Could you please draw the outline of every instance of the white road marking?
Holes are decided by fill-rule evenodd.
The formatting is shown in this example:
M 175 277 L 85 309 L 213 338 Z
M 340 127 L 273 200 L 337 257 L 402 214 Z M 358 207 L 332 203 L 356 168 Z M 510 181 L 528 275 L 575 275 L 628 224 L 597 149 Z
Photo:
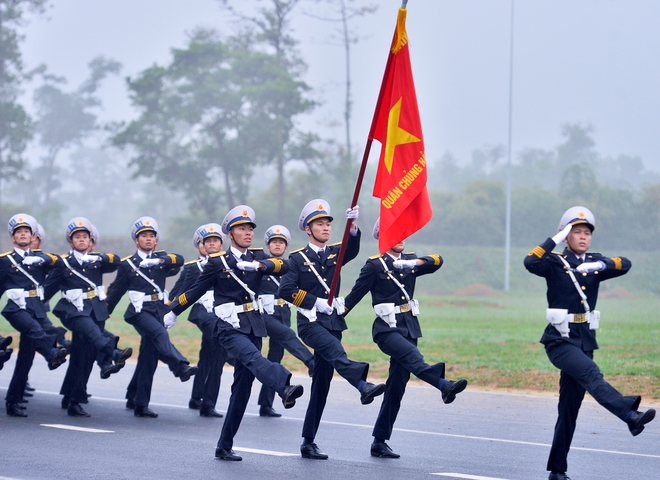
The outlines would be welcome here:
M 508 480 L 503 478 L 492 477 L 478 476 L 466 474 L 450 473 L 431 473 L 431 475 L 442 476 L 461 479 L 474 480 Z
M 90 433 L 115 433 L 114 431 L 97 429 L 78 427 L 69 425 L 59 424 L 41 424 L 41 426 L 50 428 L 54 428 L 67 430 L 80 431 Z
M 233 447 L 233 450 L 242 452 L 251 453 L 281 457 L 294 456 L 299 456 L 299 454 L 280 452 L 264 450 L 248 448 L 237 447 Z
M 425 435 L 494 442 L 515 444 L 550 448 L 551 444 L 495 438 L 465 435 L 444 433 L 410 429 L 396 428 L 395 426 L 394 431 Z M 660 455 L 647 454 L 610 450 L 581 447 L 576 447 L 572 446 L 571 450 L 620 455 L 639 457 L 660 459 Z M 322 420 L 321 423 L 332 425 L 337 425 L 368 429 L 372 429 L 373 425 L 356 424 L 352 423 Z M 150 405 L 179 409 L 184 409 L 188 410 L 187 406 L 152 402 Z M 106 401 L 125 403 L 125 399 L 121 399 L 95 396 L 94 399 Z M 282 417 L 281 420 L 285 420 L 303 422 L 304 418 L 286 417 Z M 38 390 L 39 393 L 59 396 L 59 393 Z M 259 414 L 245 413 L 246 416 L 257 416 Z M 222 409 L 218 411 L 225 413 Z M 288 455 L 296 455 L 294 454 L 285 454 Z

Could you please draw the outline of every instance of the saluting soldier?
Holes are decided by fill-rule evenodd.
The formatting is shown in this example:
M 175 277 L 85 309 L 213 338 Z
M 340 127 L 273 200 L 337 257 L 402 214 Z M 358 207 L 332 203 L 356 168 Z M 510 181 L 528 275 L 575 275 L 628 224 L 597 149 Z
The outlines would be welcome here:
M 47 360 L 49 369 L 53 370 L 66 361 L 67 350 L 56 345 L 57 334 L 52 324 L 46 315 L 43 284 L 47 273 L 54 267 L 58 260 L 56 256 L 33 251 L 29 248 L 37 223 L 33 217 L 19 212 L 8 221 L 8 229 L 14 247 L 12 251 L 0 255 L 0 294 L 6 292 L 8 300 L 2 312 L 13 328 L 20 332 L 19 353 L 13 375 L 6 395 L 6 411 L 8 415 L 18 417 L 28 417 L 22 404 L 35 349 Z
M 264 310 L 262 314 L 269 339 L 269 347 L 267 359 L 273 362 L 280 363 L 283 357 L 285 349 L 304 364 L 305 364 L 311 377 L 314 367 L 314 356 L 304 344 L 300 341 L 291 327 L 291 311 L 289 305 L 284 299 L 280 298 L 278 293 L 280 281 L 276 276 L 268 275 L 262 279 L 259 298 Z M 286 250 L 291 240 L 291 235 L 288 229 L 280 224 L 269 227 L 264 236 L 264 243 L 271 257 L 287 262 L 283 257 Z M 258 405 L 260 405 L 259 415 L 263 417 L 281 417 L 281 414 L 274 410 L 273 403 L 275 391 L 263 384 L 258 399 Z
M 631 267 L 631 262 L 625 257 L 606 257 L 599 253 L 588 253 L 595 225 L 595 218 L 590 210 L 582 206 L 575 206 L 567 210 L 562 216 L 556 234 L 532 250 L 524 260 L 525 266 L 531 273 L 546 278 L 548 307 L 546 314 L 549 323 L 544 332 L 541 341 L 552 364 L 561 371 L 558 413 L 552 445 L 547 465 L 550 480 L 567 480 L 567 458 L 575 429 L 579 410 L 586 390 L 599 403 L 616 416 L 626 422 L 633 437 L 640 434 L 655 415 L 655 409 L 639 412 L 641 396 L 624 396 L 604 380 L 602 373 L 593 359 L 594 352 L 598 347 L 596 332 L 599 326 L 600 312 L 595 310 L 600 282 L 626 274 Z M 563 241 L 567 245 L 562 253 L 551 251 Z
M 239 428 L 249 399 L 254 378 L 273 389 L 280 395 L 285 409 L 293 407 L 297 398 L 303 394 L 303 386 L 290 384 L 291 373 L 280 364 L 269 361 L 261 355 L 262 339 L 267 334 L 264 320 L 260 314 L 256 296 L 263 276 L 269 274 L 280 274 L 286 271 L 286 264 L 281 260 L 267 257 L 262 253 L 249 251 L 256 227 L 254 210 L 244 204 L 231 209 L 222 222 L 222 231 L 231 239 L 231 246 L 227 251 L 211 254 L 200 276 L 192 287 L 173 301 L 170 313 L 165 316 L 165 325 L 172 326 L 176 323 L 176 316 L 195 303 L 212 288 L 214 295 L 214 311 L 218 318 L 217 335 L 222 345 L 234 359 L 234 379 L 231 389 L 231 395 L 227 412 L 215 453 L 216 458 L 229 461 L 239 461 L 243 459 L 233 451 L 233 440 Z
M 202 332 L 202 340 L 199 354 L 198 371 L 193 382 L 191 397 L 189 401 L 189 408 L 199 410 L 202 417 L 221 418 L 223 415 L 215 410 L 220 388 L 223 367 L 226 360 L 226 352 L 214 334 L 218 319 L 213 311 L 214 301 L 213 290 L 209 289 L 193 306 L 187 319 L 197 326 Z M 173 299 L 190 289 L 198 279 L 204 267 L 208 261 L 208 255 L 219 253 L 223 247 L 224 236 L 220 225 L 216 223 L 210 223 L 201 226 L 196 230 L 193 239 L 193 243 L 200 253 L 199 258 L 185 264 L 181 273 L 171 292 Z
M 118 336 L 104 334 L 105 322 L 109 317 L 106 302 L 106 291 L 102 284 L 103 274 L 115 271 L 119 267 L 120 259 L 113 254 L 89 254 L 93 226 L 85 217 L 75 217 L 68 222 L 65 231 L 65 236 L 71 247 L 70 253 L 61 256 L 57 265 L 48 278 L 45 285 L 46 299 L 49 300 L 57 291 L 61 290 L 61 298 L 52 311 L 67 328 L 73 332 L 71 359 L 63 385 L 71 386 L 63 400 L 63 407 L 67 401 L 68 416 L 85 417 L 91 416 L 79 405 L 87 401 L 87 384 L 91 370 L 88 365 L 93 363 L 96 356 L 102 379 L 107 379 L 110 375 L 119 371 L 132 354 L 132 348 L 117 349 Z
M 324 199 L 311 200 L 302 210 L 299 219 L 299 228 L 307 233 L 310 243 L 304 248 L 292 252 L 289 259 L 289 271 L 282 279 L 279 296 L 297 307 L 297 324 L 299 336 L 314 352 L 315 365 L 312 380 L 311 393 L 302 432 L 303 441 L 300 450 L 303 458 L 318 459 L 327 459 L 328 455 L 322 452 L 314 441 L 322 416 L 333 375 L 335 370 L 361 393 L 361 404 L 369 404 L 386 389 L 384 384 L 375 385 L 366 381 L 370 364 L 363 362 L 356 362 L 349 359 L 341 343 L 342 331 L 348 329 L 343 316 L 344 311 L 343 298 L 332 299 L 332 306 L 328 306 L 329 286 L 336 267 L 340 244 L 326 245 L 330 238 L 332 217 L 329 204 Z M 346 210 L 346 216 L 352 223 L 343 263 L 347 263 L 356 257 L 359 252 L 361 234 L 355 222 L 358 217 L 358 207 Z
M 168 254 L 163 251 L 155 251 L 158 240 L 158 224 L 152 217 L 144 216 L 135 221 L 130 233 L 138 249 L 133 255 L 122 259 L 115 279 L 109 287 L 107 299 L 108 311 L 112 312 L 123 295 L 128 292 L 130 302 L 124 316 L 125 321 L 133 326 L 141 336 L 141 340 L 137 365 L 132 379 L 127 390 L 127 408 L 133 409 L 136 417 L 156 418 L 158 415 L 149 408 L 152 385 L 159 358 L 165 362 L 177 378 L 184 382 L 197 373 L 197 367 L 190 366 L 188 361 L 173 345 L 162 321 L 163 316 L 169 311 L 167 293 L 165 286 L 166 278 L 177 274 L 184 262 L 183 257 L 177 254 Z
M 452 403 L 457 395 L 467 387 L 467 379 L 455 381 L 445 380 L 445 364 L 441 362 L 431 365 L 426 362 L 417 345 L 422 333 L 418 318 L 419 312 L 419 302 L 413 298 L 417 277 L 435 272 L 441 268 L 443 260 L 439 254 L 433 254 L 419 258 L 413 253 L 404 253 L 405 239 L 381 254 L 370 257 L 363 267 L 355 284 L 345 300 L 346 314 L 370 291 L 376 316 L 372 329 L 373 340 L 386 355 L 390 356 L 390 367 L 383 400 L 372 434 L 374 439 L 370 449 L 372 456 L 382 458 L 400 458 L 387 444 L 386 440 L 390 439 L 404 393 L 411 373 L 441 391 L 444 404 Z M 373 237 L 378 241 L 380 222 L 378 218 L 373 230 Z

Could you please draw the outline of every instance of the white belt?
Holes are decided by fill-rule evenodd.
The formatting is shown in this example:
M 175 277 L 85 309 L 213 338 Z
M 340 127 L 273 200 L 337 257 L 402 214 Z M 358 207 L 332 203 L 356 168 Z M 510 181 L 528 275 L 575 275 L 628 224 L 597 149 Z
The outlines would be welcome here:
M 32 290 L 28 290 L 15 288 L 6 290 L 7 297 L 19 306 L 19 308 L 24 309 L 26 308 L 25 298 L 38 298 L 43 301 L 44 297 L 44 292 L 43 287 L 39 286 Z
M 214 290 L 208 290 L 203 296 L 198 299 L 195 303 L 200 304 L 205 308 L 208 313 L 213 312 L 214 300 Z

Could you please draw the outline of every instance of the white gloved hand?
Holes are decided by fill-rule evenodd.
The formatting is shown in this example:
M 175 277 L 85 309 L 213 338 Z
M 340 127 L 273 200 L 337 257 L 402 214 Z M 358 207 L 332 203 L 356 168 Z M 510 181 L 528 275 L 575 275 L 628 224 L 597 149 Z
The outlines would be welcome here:
M 315 307 L 317 310 L 317 312 L 327 315 L 331 315 L 333 312 L 333 307 L 329 305 L 327 299 L 325 299 L 318 297 L 315 302 Z
M 149 258 L 141 261 L 139 265 L 140 268 L 149 268 L 159 264 L 160 263 L 160 259 L 156 258 Z
M 101 257 L 97 255 L 84 254 L 81 258 L 82 261 L 87 262 L 91 262 L 89 263 L 102 260 L 101 259 Z
M 239 270 L 246 271 L 255 271 L 259 269 L 260 263 L 256 261 L 240 261 L 236 263 Z
M 597 261 L 595 262 L 585 262 L 575 268 L 576 272 L 581 273 L 590 273 L 596 271 L 604 270 L 606 267 L 605 263 L 601 261 Z
M 23 259 L 22 263 L 26 265 L 30 265 L 39 264 L 44 262 L 44 259 L 40 257 L 36 256 L 27 256 Z
M 555 243 L 557 245 L 564 241 L 567 237 L 571 230 L 573 226 L 571 223 L 567 224 L 565 228 L 552 237 L 552 239 Z
M 393 264 L 394 268 L 401 270 L 401 269 L 408 268 L 413 269 L 416 265 L 416 260 L 407 260 L 397 259 L 399 260 L 394 260 Z
M 168 312 L 163 318 L 165 328 L 168 329 L 172 328 L 176 323 L 177 321 L 177 315 L 172 312 Z
M 359 207 L 357 204 L 355 207 L 347 209 L 346 212 L 346 218 L 352 220 L 354 224 L 355 222 L 359 216 Z

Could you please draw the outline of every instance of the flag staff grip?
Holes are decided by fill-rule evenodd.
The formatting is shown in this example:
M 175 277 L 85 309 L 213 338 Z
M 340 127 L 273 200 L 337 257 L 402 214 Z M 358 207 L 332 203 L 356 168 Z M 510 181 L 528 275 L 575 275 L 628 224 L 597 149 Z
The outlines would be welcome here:
M 337 265 L 331 283 L 328 301 L 328 305 L 331 306 L 336 292 L 340 276 L 340 272 L 345 253 L 345 249 L 352 224 L 352 220 L 347 219 L 337 260 Z M 366 144 L 361 165 L 358 176 L 352 200 L 350 206 L 352 208 L 356 206 L 358 201 L 361 188 L 368 160 L 373 139 L 369 138 Z

